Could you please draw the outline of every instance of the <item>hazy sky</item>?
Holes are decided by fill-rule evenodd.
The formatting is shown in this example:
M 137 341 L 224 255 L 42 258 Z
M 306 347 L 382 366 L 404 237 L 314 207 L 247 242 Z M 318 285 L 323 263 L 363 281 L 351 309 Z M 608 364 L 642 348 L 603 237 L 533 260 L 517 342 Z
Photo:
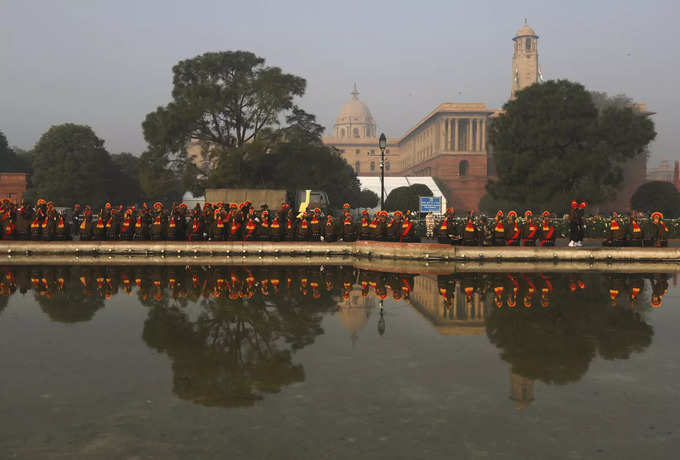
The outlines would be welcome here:
M 652 166 L 662 158 L 677 159 L 680 142 L 680 92 L 677 87 L 680 49 L 676 36 L 680 15 L 680 2 L 671 0 L 508 1 L 456 0 L 385 1 L 207 0 L 0 0 L 0 128 L 12 144 L 29 149 L 50 125 L 71 122 L 91 125 L 112 153 L 127 151 L 140 154 L 145 147 L 140 125 L 146 114 L 170 101 L 171 67 L 179 61 L 209 51 L 247 49 L 267 59 L 267 63 L 308 79 L 307 93 L 298 103 L 329 129 L 355 81 L 379 126 L 388 136 L 398 137 L 443 101 L 482 102 L 493 108 L 500 108 L 510 95 L 512 38 L 526 17 L 539 36 L 539 61 L 545 79 L 566 78 L 583 83 L 588 89 L 626 94 L 654 111 L 658 136 L 652 147 Z

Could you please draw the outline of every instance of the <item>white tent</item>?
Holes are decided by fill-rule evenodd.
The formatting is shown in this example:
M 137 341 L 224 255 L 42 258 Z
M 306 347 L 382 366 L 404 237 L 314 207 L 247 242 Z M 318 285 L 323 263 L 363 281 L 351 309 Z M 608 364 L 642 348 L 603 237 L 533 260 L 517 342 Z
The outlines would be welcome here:
M 384 185 L 385 191 L 384 196 L 386 200 L 390 192 L 398 187 L 409 186 L 416 184 L 425 184 L 432 192 L 434 197 L 442 197 L 442 213 L 447 207 L 444 195 L 437 185 L 432 177 L 426 176 L 390 176 L 384 178 Z M 358 176 L 361 185 L 361 189 L 367 189 L 372 191 L 380 197 L 380 176 Z M 379 209 L 379 202 L 377 207 L 372 210 L 374 211 Z

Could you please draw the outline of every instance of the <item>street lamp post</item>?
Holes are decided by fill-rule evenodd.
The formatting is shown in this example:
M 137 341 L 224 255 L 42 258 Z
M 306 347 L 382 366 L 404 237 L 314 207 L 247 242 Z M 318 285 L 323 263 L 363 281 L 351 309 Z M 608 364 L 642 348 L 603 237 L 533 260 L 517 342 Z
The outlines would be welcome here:
M 384 156 L 387 140 L 385 134 L 381 133 L 379 140 L 379 147 L 381 151 L 380 169 L 381 175 L 381 211 L 384 210 L 384 168 L 385 164 L 384 160 Z

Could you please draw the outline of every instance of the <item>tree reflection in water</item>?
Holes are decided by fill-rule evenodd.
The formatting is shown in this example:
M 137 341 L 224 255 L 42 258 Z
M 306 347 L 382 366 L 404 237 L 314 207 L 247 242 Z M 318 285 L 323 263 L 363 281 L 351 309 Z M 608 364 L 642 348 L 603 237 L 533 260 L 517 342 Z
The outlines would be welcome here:
M 226 407 L 251 405 L 268 393 L 276 393 L 284 386 L 305 380 L 303 367 L 292 362 L 293 351 L 312 343 L 323 331 L 320 326 L 323 312 L 331 311 L 336 307 L 329 291 L 320 289 L 319 272 L 307 274 L 295 270 L 258 273 L 236 267 L 232 269 L 192 270 L 192 284 L 201 288 L 204 297 L 200 301 L 200 311 L 195 319 L 176 306 L 153 306 L 145 323 L 143 337 L 146 343 L 153 348 L 168 354 L 172 361 L 175 393 L 181 398 L 205 405 Z
M 501 351 L 501 358 L 511 365 L 512 373 L 530 379 L 555 384 L 564 384 L 577 381 L 585 374 L 593 358 L 598 355 L 605 359 L 627 359 L 633 353 L 642 351 L 651 344 L 654 329 L 645 321 L 644 313 L 647 303 L 642 301 L 644 284 L 642 276 L 607 276 L 587 275 L 583 277 L 552 277 L 550 303 L 543 308 L 532 310 L 530 314 L 519 307 L 508 309 L 506 305 L 491 311 L 486 321 L 487 336 Z

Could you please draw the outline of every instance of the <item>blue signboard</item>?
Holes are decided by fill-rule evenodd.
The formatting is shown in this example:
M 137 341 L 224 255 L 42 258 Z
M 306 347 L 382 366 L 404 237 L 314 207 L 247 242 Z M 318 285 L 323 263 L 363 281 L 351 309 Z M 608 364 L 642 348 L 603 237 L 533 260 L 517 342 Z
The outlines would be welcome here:
M 432 197 L 423 196 L 419 197 L 420 201 L 420 212 L 426 212 L 441 213 L 442 205 L 442 197 Z

